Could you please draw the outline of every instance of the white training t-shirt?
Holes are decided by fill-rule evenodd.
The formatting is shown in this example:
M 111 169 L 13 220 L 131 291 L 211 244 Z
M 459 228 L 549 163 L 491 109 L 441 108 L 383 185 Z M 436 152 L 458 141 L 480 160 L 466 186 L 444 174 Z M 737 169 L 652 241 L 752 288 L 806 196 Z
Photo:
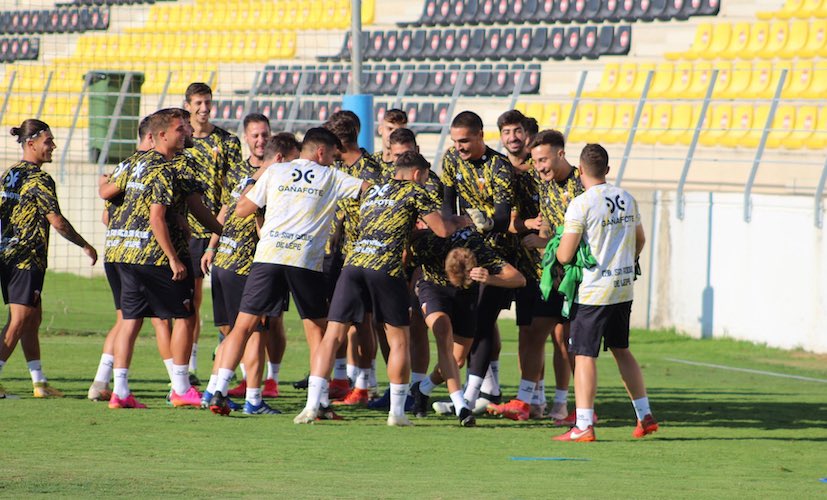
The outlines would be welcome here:
M 598 264 L 591 269 L 583 269 L 583 278 L 574 302 L 589 305 L 608 305 L 632 301 L 634 277 L 636 237 L 636 226 L 641 224 L 640 217 L 636 200 L 627 192 L 610 184 L 601 184 L 592 187 L 574 199 L 566 210 L 564 232 L 582 234 L 583 241 L 587 243 Z
M 266 206 L 265 216 L 253 262 L 279 264 L 321 271 L 326 243 L 330 235 L 331 225 L 337 203 L 340 199 L 359 196 L 362 181 L 333 168 L 322 166 L 309 160 L 299 159 L 291 162 L 271 165 L 262 175 L 246 196 L 259 207 Z

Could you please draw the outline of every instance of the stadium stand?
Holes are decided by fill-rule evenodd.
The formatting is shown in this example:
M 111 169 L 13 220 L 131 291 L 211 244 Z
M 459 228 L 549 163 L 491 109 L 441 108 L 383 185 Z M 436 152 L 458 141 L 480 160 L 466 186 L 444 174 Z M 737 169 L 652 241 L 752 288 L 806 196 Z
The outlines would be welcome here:
M 109 7 L 98 5 L 85 6 L 63 5 L 50 10 L 31 10 L 9 11 L 0 12 L 0 34 L 33 34 L 56 33 L 79 33 L 98 30 L 107 30 L 109 25 Z

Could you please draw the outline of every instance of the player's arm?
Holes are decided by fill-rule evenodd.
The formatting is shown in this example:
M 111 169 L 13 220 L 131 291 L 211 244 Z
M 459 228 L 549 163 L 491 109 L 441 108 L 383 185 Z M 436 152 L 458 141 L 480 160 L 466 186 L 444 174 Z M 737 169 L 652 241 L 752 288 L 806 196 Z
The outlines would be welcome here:
M 524 287 L 526 283 L 525 277 L 513 266 L 506 263 L 497 274 L 492 274 L 484 267 L 475 267 L 470 272 L 470 278 L 482 284 L 504 288 L 517 288 Z
M 558 261 L 562 264 L 568 264 L 573 260 L 576 254 L 582 235 L 581 233 L 567 232 L 562 235 L 559 247 L 558 247 L 556 255 Z
M 644 246 L 646 241 L 644 232 L 642 224 L 637 224 L 635 231 L 636 231 L 635 238 L 635 253 L 636 259 L 640 255 Z
M 72 225 L 63 215 L 58 212 L 52 212 L 45 215 L 48 221 L 63 238 L 82 248 L 84 252 L 92 261 L 93 266 L 97 260 L 97 251 L 76 231 Z
M 149 221 L 151 229 L 156 240 L 169 261 L 169 265 L 173 275 L 173 281 L 183 280 L 187 275 L 186 267 L 179 258 L 173 246 L 165 217 L 166 217 L 167 206 L 157 203 L 153 203 L 150 208 L 150 214 Z
M 235 214 L 241 218 L 245 218 L 255 213 L 260 207 L 257 205 L 245 195 L 240 197 L 235 210 Z
M 189 209 L 196 219 L 214 234 L 220 235 L 222 231 L 222 225 L 208 208 L 204 204 L 201 194 L 197 192 L 193 192 L 188 195 L 186 199 L 187 205 Z
M 441 213 L 436 211 L 421 217 L 422 221 L 433 231 L 435 235 L 441 238 L 446 238 L 458 230 L 468 225 L 465 218 L 455 216 L 443 217 Z
M 99 196 L 105 200 L 109 200 L 115 197 L 124 191 L 115 183 L 111 181 L 111 176 L 107 174 L 102 174 L 99 179 Z
M 219 243 L 220 235 L 216 233 L 212 233 L 211 237 L 203 255 L 200 264 L 202 272 L 207 275 L 214 259 L 217 248 Z M 222 208 L 216 218 L 219 223 L 224 224 L 226 219 L 227 205 L 222 205 Z
M 109 220 L 109 212 L 107 209 L 103 209 L 102 212 L 101 219 L 101 223 L 102 221 L 103 225 L 108 226 Z

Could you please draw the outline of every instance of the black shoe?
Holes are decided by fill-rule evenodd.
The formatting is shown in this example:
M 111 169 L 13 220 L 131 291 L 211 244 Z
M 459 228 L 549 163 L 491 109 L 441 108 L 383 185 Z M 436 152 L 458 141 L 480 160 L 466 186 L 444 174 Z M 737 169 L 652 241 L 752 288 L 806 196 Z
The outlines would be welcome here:
M 308 380 L 309 376 L 306 376 L 304 379 L 293 383 L 293 387 L 296 389 L 306 390 L 308 387 Z
M 189 381 L 191 386 L 198 386 L 202 385 L 200 380 L 195 373 L 191 372 L 189 372 Z
M 215 414 L 220 415 L 226 416 L 230 414 L 231 410 L 226 397 L 222 393 L 217 391 L 210 400 L 209 405 L 210 410 Z
M 424 418 L 427 416 L 428 410 L 429 397 L 420 391 L 420 382 L 416 382 L 411 386 L 410 391 L 413 398 L 413 406 L 411 410 L 415 417 L 420 418 Z
M 461 409 L 458 417 L 460 426 L 465 427 L 473 427 L 476 425 L 476 421 L 475 417 L 472 412 L 469 408 L 466 407 Z
M 320 406 L 319 408 L 317 420 L 343 420 L 343 418 L 334 412 L 330 406 Z
M 492 395 L 487 393 L 481 392 L 480 391 L 479 398 L 483 398 L 488 400 L 491 404 L 501 404 L 502 402 L 502 394 L 496 395 Z

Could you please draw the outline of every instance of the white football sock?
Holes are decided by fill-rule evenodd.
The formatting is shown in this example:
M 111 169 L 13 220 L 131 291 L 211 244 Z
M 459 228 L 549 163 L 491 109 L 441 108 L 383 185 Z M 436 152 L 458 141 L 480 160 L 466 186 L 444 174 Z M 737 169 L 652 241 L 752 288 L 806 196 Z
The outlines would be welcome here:
M 190 388 L 188 365 L 175 365 L 174 363 L 173 368 L 172 387 L 174 392 L 179 395 L 184 395 Z
M 218 384 L 218 375 L 216 374 L 211 374 L 207 387 L 206 391 L 211 394 L 214 394 L 217 386 Z
M 305 408 L 311 410 L 316 410 L 319 408 L 323 392 L 326 392 L 326 387 L 328 383 L 325 378 L 311 375 L 308 379 L 307 400 Z
M 563 390 L 558 388 L 555 389 L 554 403 L 564 404 L 567 403 L 568 392 L 569 393 L 568 389 Z
M 347 380 L 347 362 L 346 358 L 337 358 L 334 364 L 333 375 L 333 379 L 338 380 Z
M 128 397 L 130 393 L 128 386 L 128 368 L 120 368 L 118 369 L 113 369 L 114 383 L 113 391 L 119 399 L 124 399 Z
M 240 370 L 242 375 L 241 379 L 246 381 L 247 375 L 246 368 L 243 362 L 239 364 L 239 368 Z
M 403 416 L 404 412 L 405 402 L 408 394 L 409 384 L 396 384 L 390 383 L 390 409 L 389 414 L 396 416 Z
M 196 374 L 197 368 L 197 356 L 198 344 L 194 342 L 192 346 L 191 356 L 189 362 L 189 371 Z
M 518 390 L 517 399 L 527 404 L 531 404 L 532 396 L 534 392 L 536 387 L 536 383 L 532 381 L 521 379 Z
M 411 375 L 411 380 L 410 384 L 412 385 L 417 382 L 420 382 L 427 377 L 427 374 L 425 373 L 412 372 Z
M 33 383 L 39 383 L 46 382 L 45 376 L 43 373 L 41 364 L 40 360 L 33 360 L 27 362 L 27 366 L 30 373 L 31 377 Z
M 348 379 L 355 381 L 356 377 L 356 374 L 357 366 L 348 363 L 346 366 L 346 371 Z
M 251 405 L 255 406 L 259 406 L 262 402 L 262 394 L 261 396 L 262 391 L 260 387 L 258 388 L 246 388 L 246 401 L 250 403 Z
M 273 380 L 277 382 L 279 381 L 280 363 L 274 363 L 268 362 L 267 380 Z
M 480 389 L 483 382 L 483 378 L 475 375 L 469 375 L 467 384 L 465 389 L 464 396 L 465 401 L 467 401 L 470 406 L 474 405 L 479 397 Z
M 112 374 L 113 367 L 114 361 L 114 356 L 104 353 L 101 357 L 99 364 L 94 380 L 105 384 L 109 384 Z
M 429 396 L 433 391 L 437 384 L 434 384 L 429 376 L 420 381 L 419 389 L 422 394 Z
M 482 392 L 494 396 L 502 395 L 499 383 L 499 360 L 496 361 L 491 361 L 480 390 Z
M 369 387 L 377 387 L 376 368 L 376 363 L 375 359 L 371 361 L 371 368 L 369 374 L 369 384 L 368 382 Z
M 167 371 L 170 382 L 172 382 L 173 374 L 173 359 L 171 358 L 167 358 L 169 359 L 164 359 L 163 362 Z
M 586 409 L 576 408 L 576 425 L 579 430 L 586 430 L 588 427 L 593 425 L 594 408 Z
M 234 375 L 234 371 L 229 369 L 223 368 L 218 368 L 217 379 L 214 395 L 220 392 L 223 396 L 227 396 L 229 385 Z
M 369 386 L 369 368 L 362 368 L 356 367 L 355 377 L 354 382 L 354 388 L 360 389 L 367 390 Z
M 463 393 L 460 389 L 450 394 L 450 397 L 453 403 L 456 417 L 457 415 L 458 417 L 462 408 L 467 408 L 466 402 L 463 397 Z
M 647 415 L 651 413 L 648 397 L 644 397 L 632 401 L 635 411 L 638 420 L 642 420 Z

